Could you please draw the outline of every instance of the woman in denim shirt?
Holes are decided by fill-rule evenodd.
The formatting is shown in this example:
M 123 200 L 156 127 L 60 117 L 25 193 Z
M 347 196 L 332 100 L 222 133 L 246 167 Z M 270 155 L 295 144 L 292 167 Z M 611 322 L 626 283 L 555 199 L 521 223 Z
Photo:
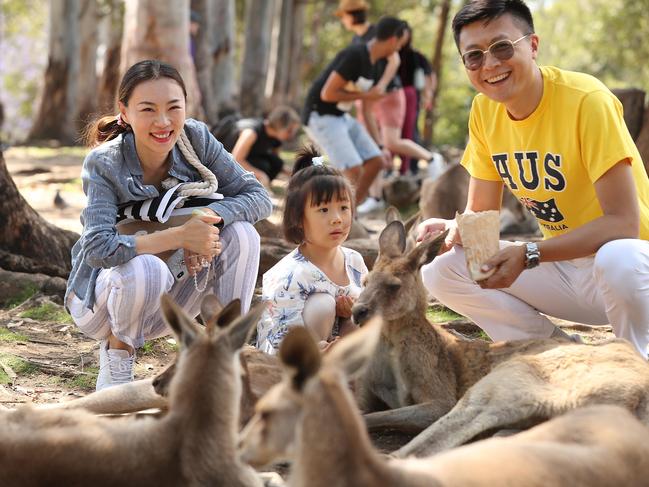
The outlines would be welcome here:
M 249 307 L 258 271 L 259 253 L 259 237 L 252 224 L 270 214 L 272 206 L 267 193 L 253 175 L 243 170 L 210 132 L 204 123 L 185 118 L 186 91 L 182 78 L 174 68 L 161 62 L 148 60 L 133 65 L 123 77 L 118 94 L 120 115 L 101 118 L 87 129 L 87 140 L 94 148 L 85 159 L 82 171 L 83 188 L 88 200 L 81 216 L 84 231 L 72 250 L 72 271 L 69 277 L 65 302 L 75 322 L 85 334 L 100 340 L 100 369 L 97 381 L 97 389 L 133 380 L 135 349 L 142 346 L 144 341 L 169 333 L 159 310 L 159 297 L 167 291 L 192 316 L 198 315 L 203 286 L 206 293 L 215 293 L 222 304 L 240 298 L 243 313 Z M 160 196 L 164 182 L 189 183 L 204 179 L 183 154 L 176 143 L 183 130 L 200 161 L 216 178 L 222 199 L 211 202 L 200 217 L 193 217 L 182 225 L 153 233 L 138 235 L 120 235 L 117 230 L 118 211 L 128 204 Z M 184 248 L 184 258 L 191 278 L 175 280 L 166 262 L 155 255 Z

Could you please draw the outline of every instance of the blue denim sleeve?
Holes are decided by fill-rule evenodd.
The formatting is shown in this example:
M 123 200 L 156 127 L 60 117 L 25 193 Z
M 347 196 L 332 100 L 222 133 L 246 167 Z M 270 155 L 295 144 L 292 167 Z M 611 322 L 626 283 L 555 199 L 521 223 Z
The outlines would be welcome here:
M 251 173 L 244 170 L 233 157 L 211 133 L 204 123 L 188 119 L 185 125 L 189 128 L 188 134 L 193 146 L 204 165 L 216 175 L 218 182 L 218 190 L 225 198 L 209 206 L 222 217 L 225 225 L 238 221 L 247 221 L 253 224 L 260 220 L 269 217 L 272 211 L 272 203 L 266 190 Z
M 81 252 L 86 263 L 93 268 L 108 268 L 125 263 L 136 256 L 135 236 L 118 235 L 116 228 L 117 204 L 118 198 L 116 185 L 121 184 L 116 180 L 118 172 L 112 165 L 110 157 L 106 154 L 91 152 L 85 159 L 82 174 L 83 190 L 87 197 L 87 204 L 81 215 L 81 220 L 83 225 L 82 242 L 83 248 Z

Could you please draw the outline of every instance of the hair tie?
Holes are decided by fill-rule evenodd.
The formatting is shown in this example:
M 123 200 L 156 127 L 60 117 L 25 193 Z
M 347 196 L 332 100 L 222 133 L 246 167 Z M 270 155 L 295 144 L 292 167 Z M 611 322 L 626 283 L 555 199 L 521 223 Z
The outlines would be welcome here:
M 120 112 L 117 116 L 116 121 L 117 125 L 125 129 L 126 129 L 130 126 L 122 119 L 121 114 Z
M 312 158 L 312 164 L 315 166 L 323 166 L 324 164 L 324 157 L 322 156 L 317 156 Z

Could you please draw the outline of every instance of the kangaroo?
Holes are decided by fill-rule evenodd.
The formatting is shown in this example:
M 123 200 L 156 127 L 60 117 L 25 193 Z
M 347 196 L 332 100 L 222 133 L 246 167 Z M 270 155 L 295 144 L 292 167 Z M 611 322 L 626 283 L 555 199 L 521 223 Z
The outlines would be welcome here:
M 615 406 L 597 406 L 575 410 L 513 437 L 485 440 L 428 458 L 393 459 L 382 456 L 372 446 L 362 420 L 347 386 L 346 374 L 355 374 L 372 354 L 379 339 L 381 325 L 378 319 L 344 338 L 322 358 L 314 341 L 303 328 L 292 329 L 280 346 L 280 356 L 285 368 L 284 380 L 265 395 L 257 405 L 257 413 L 242 433 L 240 444 L 241 459 L 255 466 L 261 466 L 280 459 L 291 458 L 293 462 L 288 484 L 293 487 L 443 487 L 490 487 L 496 485 L 535 487 L 595 487 L 644 486 L 649 474 L 649 446 L 646 441 L 649 430 L 627 411 Z
M 203 332 L 167 294 L 161 298 L 161 307 L 166 320 L 181 344 L 176 373 L 169 389 L 169 412 L 162 418 L 125 418 L 108 419 L 83 411 L 46 411 L 25 407 L 0 416 L 3 423 L 0 432 L 0 485 L 25 487 L 48 485 L 83 486 L 110 486 L 125 483 L 141 486 L 261 486 L 262 482 L 252 469 L 238 461 L 235 454 L 241 385 L 238 374 L 239 364 L 237 353 L 261 315 L 264 306 L 259 306 L 220 330 L 211 321 Z
M 425 315 L 427 303 L 419 268 L 433 259 L 445 235 L 425 242 L 404 254 L 405 230 L 401 222 L 391 222 L 379 237 L 379 256 L 352 311 L 355 321 L 362 324 L 375 312 L 382 316 L 384 324 L 379 343 L 365 371 L 356 382 L 357 399 L 370 429 L 389 427 L 411 432 L 427 428 L 397 452 L 398 456 L 413 455 L 420 456 L 455 447 L 494 430 L 515 427 L 528 427 L 580 406 L 592 404 L 615 404 L 625 407 L 646 424 L 649 420 L 649 364 L 624 340 L 616 339 L 596 345 L 582 345 L 558 338 L 489 343 L 479 340 L 463 340 L 428 322 Z
M 101 390 L 80 398 L 58 403 L 39 405 L 38 409 L 83 409 L 98 414 L 119 414 L 132 413 L 149 409 L 167 410 L 169 387 L 177 368 L 175 359 L 168 367 L 153 378 L 147 378 Z M 253 416 L 255 402 L 273 385 L 281 380 L 281 370 L 277 357 L 266 354 L 252 346 L 244 345 L 239 354 L 241 369 L 242 391 L 240 413 L 240 422 L 242 426 Z M 221 307 L 214 295 L 206 295 L 201 305 L 201 316 L 204 323 L 217 319 L 217 324 L 226 325 L 238 317 L 240 301 L 236 300 L 228 308 L 228 313 L 221 313 Z

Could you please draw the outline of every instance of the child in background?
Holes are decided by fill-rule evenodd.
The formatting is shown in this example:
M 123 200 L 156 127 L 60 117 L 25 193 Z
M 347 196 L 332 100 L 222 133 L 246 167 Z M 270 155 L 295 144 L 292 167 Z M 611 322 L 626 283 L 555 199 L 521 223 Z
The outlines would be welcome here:
M 232 132 L 221 141 L 243 168 L 253 173 L 260 182 L 267 188 L 282 170 L 284 162 L 279 155 L 279 151 L 283 143 L 290 141 L 295 138 L 301 126 L 300 116 L 293 109 L 287 106 L 278 106 L 265 118 L 254 118 L 238 120 L 234 125 Z
M 323 164 L 321 156 L 311 147 L 298 153 L 291 178 L 288 186 L 283 218 L 283 229 L 286 240 L 299 244 L 297 248 L 282 259 L 263 276 L 262 298 L 268 302 L 268 309 L 258 324 L 257 347 L 267 353 L 276 354 L 282 339 L 293 326 L 305 326 L 315 335 L 322 349 L 326 349 L 334 338 L 355 328 L 351 321 L 351 307 L 361 291 L 361 279 L 368 271 L 360 253 L 342 246 L 349 233 L 354 213 L 354 203 L 353 192 L 348 181 L 339 170 Z

